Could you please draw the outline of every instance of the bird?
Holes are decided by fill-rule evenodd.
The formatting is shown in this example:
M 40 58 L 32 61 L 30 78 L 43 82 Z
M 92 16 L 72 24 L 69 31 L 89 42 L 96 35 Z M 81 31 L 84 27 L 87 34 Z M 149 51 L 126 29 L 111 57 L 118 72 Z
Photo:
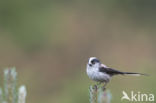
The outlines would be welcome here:
M 146 74 L 131 72 L 123 72 L 109 67 L 104 64 L 102 64 L 98 58 L 94 57 L 90 57 L 88 61 L 86 71 L 89 78 L 94 81 L 98 82 L 98 84 L 104 83 L 103 88 L 104 90 L 106 86 L 109 82 L 113 76 L 118 75 L 126 75 L 137 76 L 146 75 L 144 76 L 148 75 Z

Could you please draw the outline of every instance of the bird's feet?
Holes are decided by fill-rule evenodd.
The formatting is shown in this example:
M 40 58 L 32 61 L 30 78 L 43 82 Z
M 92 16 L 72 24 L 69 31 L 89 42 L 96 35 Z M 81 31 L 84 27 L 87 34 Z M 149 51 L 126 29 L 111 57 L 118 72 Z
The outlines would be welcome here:
M 101 83 L 96 83 L 98 84 L 93 85 L 93 89 L 96 90 L 98 90 L 100 87 L 104 92 L 106 89 L 106 83 L 102 86 L 101 87 Z
M 102 86 L 102 90 L 105 91 L 106 90 L 105 86 Z
M 98 87 L 97 85 L 93 85 L 93 89 L 97 91 Z
M 107 83 L 105 83 L 102 88 L 103 92 L 104 90 L 105 92 L 106 88 Z

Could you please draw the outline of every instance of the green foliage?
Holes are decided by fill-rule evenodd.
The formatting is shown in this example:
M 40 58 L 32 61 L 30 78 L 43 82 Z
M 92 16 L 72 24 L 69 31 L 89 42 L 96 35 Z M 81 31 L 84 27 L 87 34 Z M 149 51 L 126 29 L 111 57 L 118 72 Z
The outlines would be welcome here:
M 15 68 L 8 68 L 4 70 L 4 88 L 0 88 L 0 103 L 25 103 L 26 91 L 26 87 L 24 86 L 19 86 L 21 87 L 17 88 L 17 73 Z
M 109 90 L 104 90 L 100 87 L 99 87 L 96 85 L 92 86 L 90 86 L 89 89 L 90 100 L 89 98 L 90 103 L 111 103 L 111 98 L 112 98 L 111 94 Z

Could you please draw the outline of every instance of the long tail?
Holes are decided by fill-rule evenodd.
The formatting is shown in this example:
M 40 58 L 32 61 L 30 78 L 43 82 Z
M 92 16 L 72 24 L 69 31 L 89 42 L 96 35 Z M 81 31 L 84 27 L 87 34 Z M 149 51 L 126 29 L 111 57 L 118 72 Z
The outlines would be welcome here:
M 128 75 L 135 76 L 139 76 L 143 75 L 146 76 L 150 76 L 147 74 L 139 73 L 127 72 L 123 72 L 122 71 L 123 75 Z

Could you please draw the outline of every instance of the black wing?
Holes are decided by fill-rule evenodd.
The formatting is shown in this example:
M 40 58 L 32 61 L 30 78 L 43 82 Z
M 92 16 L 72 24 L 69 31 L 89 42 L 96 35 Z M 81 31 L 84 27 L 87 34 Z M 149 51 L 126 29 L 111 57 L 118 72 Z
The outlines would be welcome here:
M 101 66 L 99 69 L 100 72 L 103 72 L 108 74 L 112 76 L 112 75 L 123 74 L 125 73 L 120 71 L 107 67 L 105 67 Z
M 129 72 L 122 72 L 111 68 L 106 66 L 107 65 L 102 64 L 100 68 L 99 67 L 99 72 L 101 72 L 109 74 L 111 76 L 120 74 L 124 75 L 125 74 L 130 74 L 136 76 L 134 75 L 138 76 L 142 75 L 149 76 L 148 74 L 139 73 Z

